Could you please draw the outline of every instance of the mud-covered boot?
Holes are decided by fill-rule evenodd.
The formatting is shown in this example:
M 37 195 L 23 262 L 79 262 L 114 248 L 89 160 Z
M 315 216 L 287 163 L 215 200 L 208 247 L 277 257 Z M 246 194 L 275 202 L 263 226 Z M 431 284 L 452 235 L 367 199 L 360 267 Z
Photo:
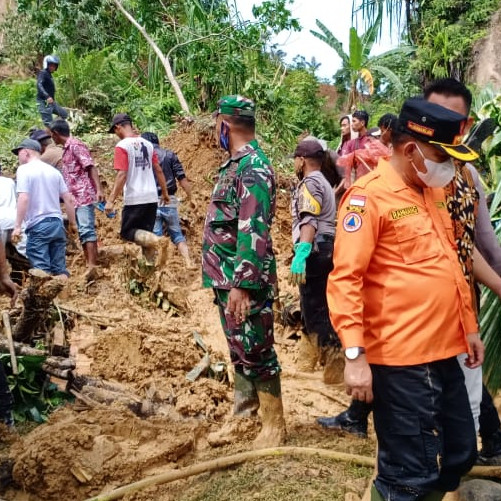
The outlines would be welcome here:
M 256 418 L 259 407 L 259 401 L 257 391 L 252 380 L 248 379 L 242 374 L 236 371 L 234 378 L 234 414 L 224 424 L 218 431 L 210 433 L 207 438 L 209 444 L 213 447 L 221 446 L 230 444 L 245 437 L 245 435 L 255 428 L 257 422 Z
M 286 430 L 283 412 L 280 377 L 278 376 L 266 381 L 254 381 L 259 400 L 261 415 L 262 428 L 253 445 L 254 449 L 270 448 L 279 446 L 284 444 L 286 436 Z
M 323 427 L 329 429 L 343 431 L 357 436 L 361 438 L 367 438 L 368 416 L 372 409 L 371 405 L 358 400 L 353 400 L 349 408 L 336 416 L 330 417 L 323 417 L 317 418 L 317 423 Z
M 482 437 L 482 447 L 479 453 L 477 463 L 482 465 L 497 466 L 501 466 L 501 430 L 497 429 L 493 434 L 488 437 Z
M 344 382 L 344 376 L 345 358 L 344 354 L 340 348 L 335 346 L 326 346 L 321 349 L 323 353 L 323 363 L 324 367 L 323 372 L 323 380 L 325 384 L 340 384 Z
M 236 371 L 234 378 L 234 415 L 244 417 L 255 417 L 259 408 L 259 398 L 253 381 L 247 378 L 241 373 Z
M 297 355 L 296 368 L 302 372 L 313 372 L 317 363 L 319 355 L 319 352 L 317 344 L 317 337 L 314 335 L 309 335 L 302 333 L 299 343 Z

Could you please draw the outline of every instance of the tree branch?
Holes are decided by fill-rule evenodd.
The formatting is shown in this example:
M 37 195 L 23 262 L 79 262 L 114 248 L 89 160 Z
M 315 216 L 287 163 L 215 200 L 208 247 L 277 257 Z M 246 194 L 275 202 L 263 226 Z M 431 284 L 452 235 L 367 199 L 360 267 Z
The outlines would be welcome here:
M 162 63 L 165 69 L 167 77 L 172 86 L 184 113 L 190 116 L 190 111 L 181 89 L 172 71 L 171 65 L 168 58 L 164 55 L 156 43 L 148 34 L 144 28 L 136 20 L 123 6 L 119 0 L 112 0 L 125 17 L 134 25 L 143 36 L 154 51 Z

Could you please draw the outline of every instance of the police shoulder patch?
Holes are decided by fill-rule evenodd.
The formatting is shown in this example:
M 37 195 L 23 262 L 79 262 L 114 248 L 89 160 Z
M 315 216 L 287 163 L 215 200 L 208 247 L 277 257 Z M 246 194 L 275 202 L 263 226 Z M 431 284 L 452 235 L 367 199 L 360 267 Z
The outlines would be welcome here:
M 362 219 L 359 213 L 355 212 L 349 212 L 344 216 L 343 223 L 343 229 L 347 232 L 356 232 L 361 228 L 362 224 Z
M 301 187 L 299 192 L 298 209 L 299 213 L 309 213 L 316 216 L 320 215 L 321 211 L 321 206 L 319 202 L 313 196 L 308 189 L 306 183 L 303 183 Z

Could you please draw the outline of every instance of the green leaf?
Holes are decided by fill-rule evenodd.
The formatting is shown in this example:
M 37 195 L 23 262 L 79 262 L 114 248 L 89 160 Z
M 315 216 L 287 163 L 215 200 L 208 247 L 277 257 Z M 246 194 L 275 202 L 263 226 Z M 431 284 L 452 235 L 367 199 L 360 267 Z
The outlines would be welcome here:
M 313 35 L 324 42 L 336 51 L 336 52 L 346 66 L 349 62 L 349 57 L 343 49 L 343 45 L 333 34 L 321 21 L 317 19 L 316 22 L 317 25 L 322 32 L 323 33 L 319 33 L 313 30 L 309 30 Z
M 359 71 L 363 66 L 363 47 L 361 38 L 359 37 L 355 28 L 351 27 L 350 29 L 349 48 L 350 62 L 349 60 L 350 68 L 353 70 Z

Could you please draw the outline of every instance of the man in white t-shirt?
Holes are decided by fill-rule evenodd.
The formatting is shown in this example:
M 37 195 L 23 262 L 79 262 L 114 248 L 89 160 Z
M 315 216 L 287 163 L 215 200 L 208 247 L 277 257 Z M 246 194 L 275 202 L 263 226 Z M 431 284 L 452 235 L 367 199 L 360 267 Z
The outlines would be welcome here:
M 69 231 L 76 236 L 77 230 L 73 201 L 60 172 L 49 165 L 40 160 L 41 147 L 39 143 L 31 139 L 25 139 L 12 152 L 18 156 L 20 166 L 17 171 L 17 189 L 18 197 L 16 221 L 11 237 L 14 242 L 20 238 L 22 221 L 26 223 L 27 245 L 26 250 L 31 266 L 56 276 L 67 277 L 69 273 L 66 268 L 66 238 L 59 198 L 63 199 L 69 223 Z
M 115 148 L 114 161 L 114 167 L 117 173 L 114 185 L 105 207 L 106 212 L 111 212 L 116 199 L 123 190 L 124 205 L 123 209 L 120 235 L 123 239 L 134 242 L 142 247 L 144 257 L 150 264 L 153 260 L 156 252 L 164 249 L 165 237 L 159 237 L 153 233 L 158 199 L 155 175 L 161 189 L 163 203 L 169 202 L 165 178 L 152 144 L 135 133 L 130 116 L 124 113 L 114 115 L 109 132 L 117 135 L 120 139 Z M 159 262 L 164 261 L 160 255 Z

